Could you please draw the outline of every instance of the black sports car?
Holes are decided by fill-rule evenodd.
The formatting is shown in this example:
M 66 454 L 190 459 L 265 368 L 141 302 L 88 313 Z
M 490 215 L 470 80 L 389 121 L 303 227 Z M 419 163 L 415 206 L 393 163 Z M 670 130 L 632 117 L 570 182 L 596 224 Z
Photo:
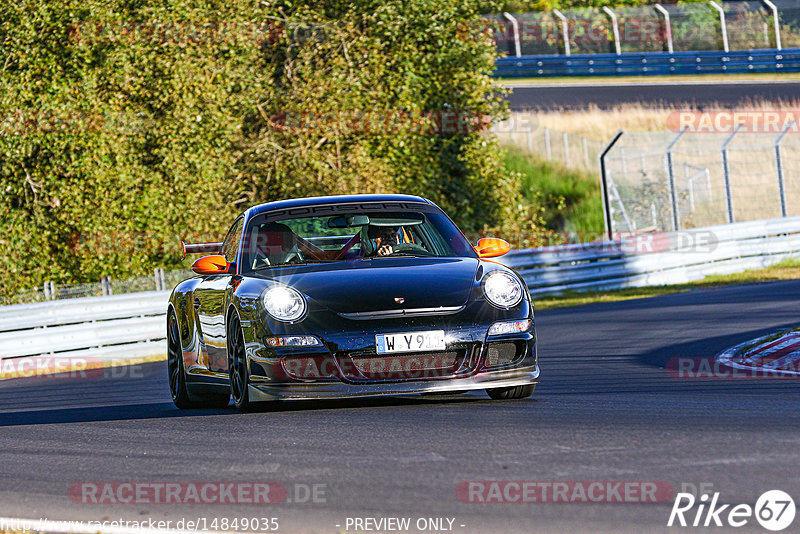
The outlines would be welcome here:
M 421 393 L 442 393 L 484 389 L 496 400 L 531 396 L 539 377 L 532 303 L 525 285 L 511 269 L 487 259 L 505 254 L 511 246 L 499 239 L 484 238 L 474 247 L 440 208 L 424 198 L 401 195 L 357 195 L 280 201 L 252 207 L 237 218 L 222 243 L 184 244 L 184 252 L 216 254 L 197 259 L 192 269 L 200 275 L 177 284 L 168 304 L 167 323 L 169 383 L 174 403 L 180 408 L 228 404 L 231 395 L 237 408 L 245 411 L 258 401 Z

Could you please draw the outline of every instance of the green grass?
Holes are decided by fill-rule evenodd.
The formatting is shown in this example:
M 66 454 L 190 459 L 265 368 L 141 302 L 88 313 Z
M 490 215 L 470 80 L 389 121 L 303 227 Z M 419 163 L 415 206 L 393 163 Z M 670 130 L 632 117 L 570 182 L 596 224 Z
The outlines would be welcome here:
M 604 227 L 599 179 L 590 174 L 572 169 L 527 155 L 517 148 L 508 147 L 505 158 L 505 166 L 509 171 L 518 172 L 522 175 L 521 191 L 524 198 L 529 204 L 542 208 L 542 214 L 548 230 L 559 231 L 573 231 L 592 234 L 603 231 Z
M 800 258 L 792 258 L 763 269 L 748 270 L 743 272 L 727 275 L 712 275 L 700 280 L 683 284 L 664 286 L 655 286 L 605 291 L 570 292 L 554 296 L 545 296 L 534 298 L 535 309 L 546 309 L 559 308 L 601 302 L 613 302 L 686 292 L 695 289 L 719 287 L 733 284 L 761 282 L 777 280 L 800 279 Z

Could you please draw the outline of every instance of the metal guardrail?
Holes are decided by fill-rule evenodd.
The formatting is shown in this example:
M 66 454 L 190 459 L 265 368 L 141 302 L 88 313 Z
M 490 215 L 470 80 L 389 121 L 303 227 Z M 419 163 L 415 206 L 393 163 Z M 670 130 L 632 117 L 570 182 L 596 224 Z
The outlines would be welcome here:
M 64 357 L 78 357 L 90 359 L 108 359 L 146 356 L 165 353 L 165 313 L 169 291 L 151 291 L 114 296 L 93 297 L 0 307 L 0 360 L 44 355 Z
M 788 258 L 800 256 L 800 217 L 785 218 L 730 224 L 662 234 L 642 234 L 623 240 L 599 243 L 559 246 L 513 251 L 499 260 L 519 272 L 533 295 L 557 294 L 567 291 L 602 290 L 683 283 L 700 279 L 713 274 L 728 274 L 771 265 Z
M 596 290 L 680 283 L 702 278 L 710 274 L 725 274 L 773 264 L 785 258 L 800 256 L 800 217 L 730 224 L 665 234 L 641 234 L 624 240 L 586 244 L 575 244 L 513 251 L 500 260 L 519 272 L 535 296 L 569 291 Z M 114 296 L 95 297 L 0 307 L 0 366 L 23 359 L 45 361 L 53 356 L 94 360 L 130 359 L 165 353 L 165 312 L 169 291 L 151 291 Z
M 567 56 L 551 55 L 539 55 L 498 58 L 494 77 L 510 78 L 517 77 L 605 76 L 695 74 L 800 72 L 800 48 L 785 49 L 741 50 L 727 52 L 723 51 L 667 52 L 580 54 Z

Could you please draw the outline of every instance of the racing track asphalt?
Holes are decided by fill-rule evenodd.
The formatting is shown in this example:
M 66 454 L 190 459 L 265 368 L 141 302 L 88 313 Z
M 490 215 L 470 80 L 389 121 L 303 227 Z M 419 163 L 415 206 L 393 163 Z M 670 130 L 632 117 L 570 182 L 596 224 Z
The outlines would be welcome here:
M 611 79 L 600 79 L 596 82 L 583 82 L 571 84 L 535 84 L 515 86 L 512 80 L 506 83 L 514 89 L 508 99 L 512 110 L 545 110 L 565 108 L 584 109 L 593 104 L 602 110 L 628 103 L 639 103 L 646 106 L 664 105 L 694 109 L 703 108 L 733 108 L 752 102 L 790 102 L 800 100 L 800 82 L 725 82 L 721 83 L 695 82 L 646 82 L 616 83 Z
M 233 409 L 179 412 L 169 402 L 164 362 L 129 368 L 127 377 L 95 379 L 17 379 L 0 383 L 0 515 L 31 518 L 85 519 L 271 516 L 280 518 L 281 532 L 342 532 L 346 516 L 455 517 L 454 532 L 675 532 L 665 527 L 672 504 L 466 504 L 456 500 L 456 484 L 469 480 L 656 480 L 669 482 L 677 491 L 683 483 L 712 483 L 722 503 L 751 503 L 765 490 L 780 489 L 800 497 L 800 416 L 800 384 L 794 380 L 735 379 L 705 380 L 671 378 L 662 366 L 675 356 L 712 356 L 732 345 L 799 322 L 800 281 L 781 281 L 711 289 L 654 298 L 538 312 L 542 382 L 533 399 L 497 403 L 480 393 L 444 398 L 406 398 L 291 404 L 253 414 L 237 414 Z M 265 505 L 109 505 L 73 504 L 67 496 L 69 486 L 85 481 L 176 481 L 270 481 L 327 485 L 325 503 Z

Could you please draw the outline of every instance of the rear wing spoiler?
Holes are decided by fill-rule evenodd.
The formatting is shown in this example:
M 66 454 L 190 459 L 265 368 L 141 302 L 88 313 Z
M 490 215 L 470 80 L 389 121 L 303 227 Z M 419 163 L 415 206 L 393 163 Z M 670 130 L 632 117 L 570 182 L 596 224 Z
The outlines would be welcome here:
M 205 243 L 186 243 L 181 240 L 181 247 L 184 260 L 187 254 L 195 254 L 199 253 L 214 254 L 220 254 L 221 252 L 223 243 L 219 242 Z

